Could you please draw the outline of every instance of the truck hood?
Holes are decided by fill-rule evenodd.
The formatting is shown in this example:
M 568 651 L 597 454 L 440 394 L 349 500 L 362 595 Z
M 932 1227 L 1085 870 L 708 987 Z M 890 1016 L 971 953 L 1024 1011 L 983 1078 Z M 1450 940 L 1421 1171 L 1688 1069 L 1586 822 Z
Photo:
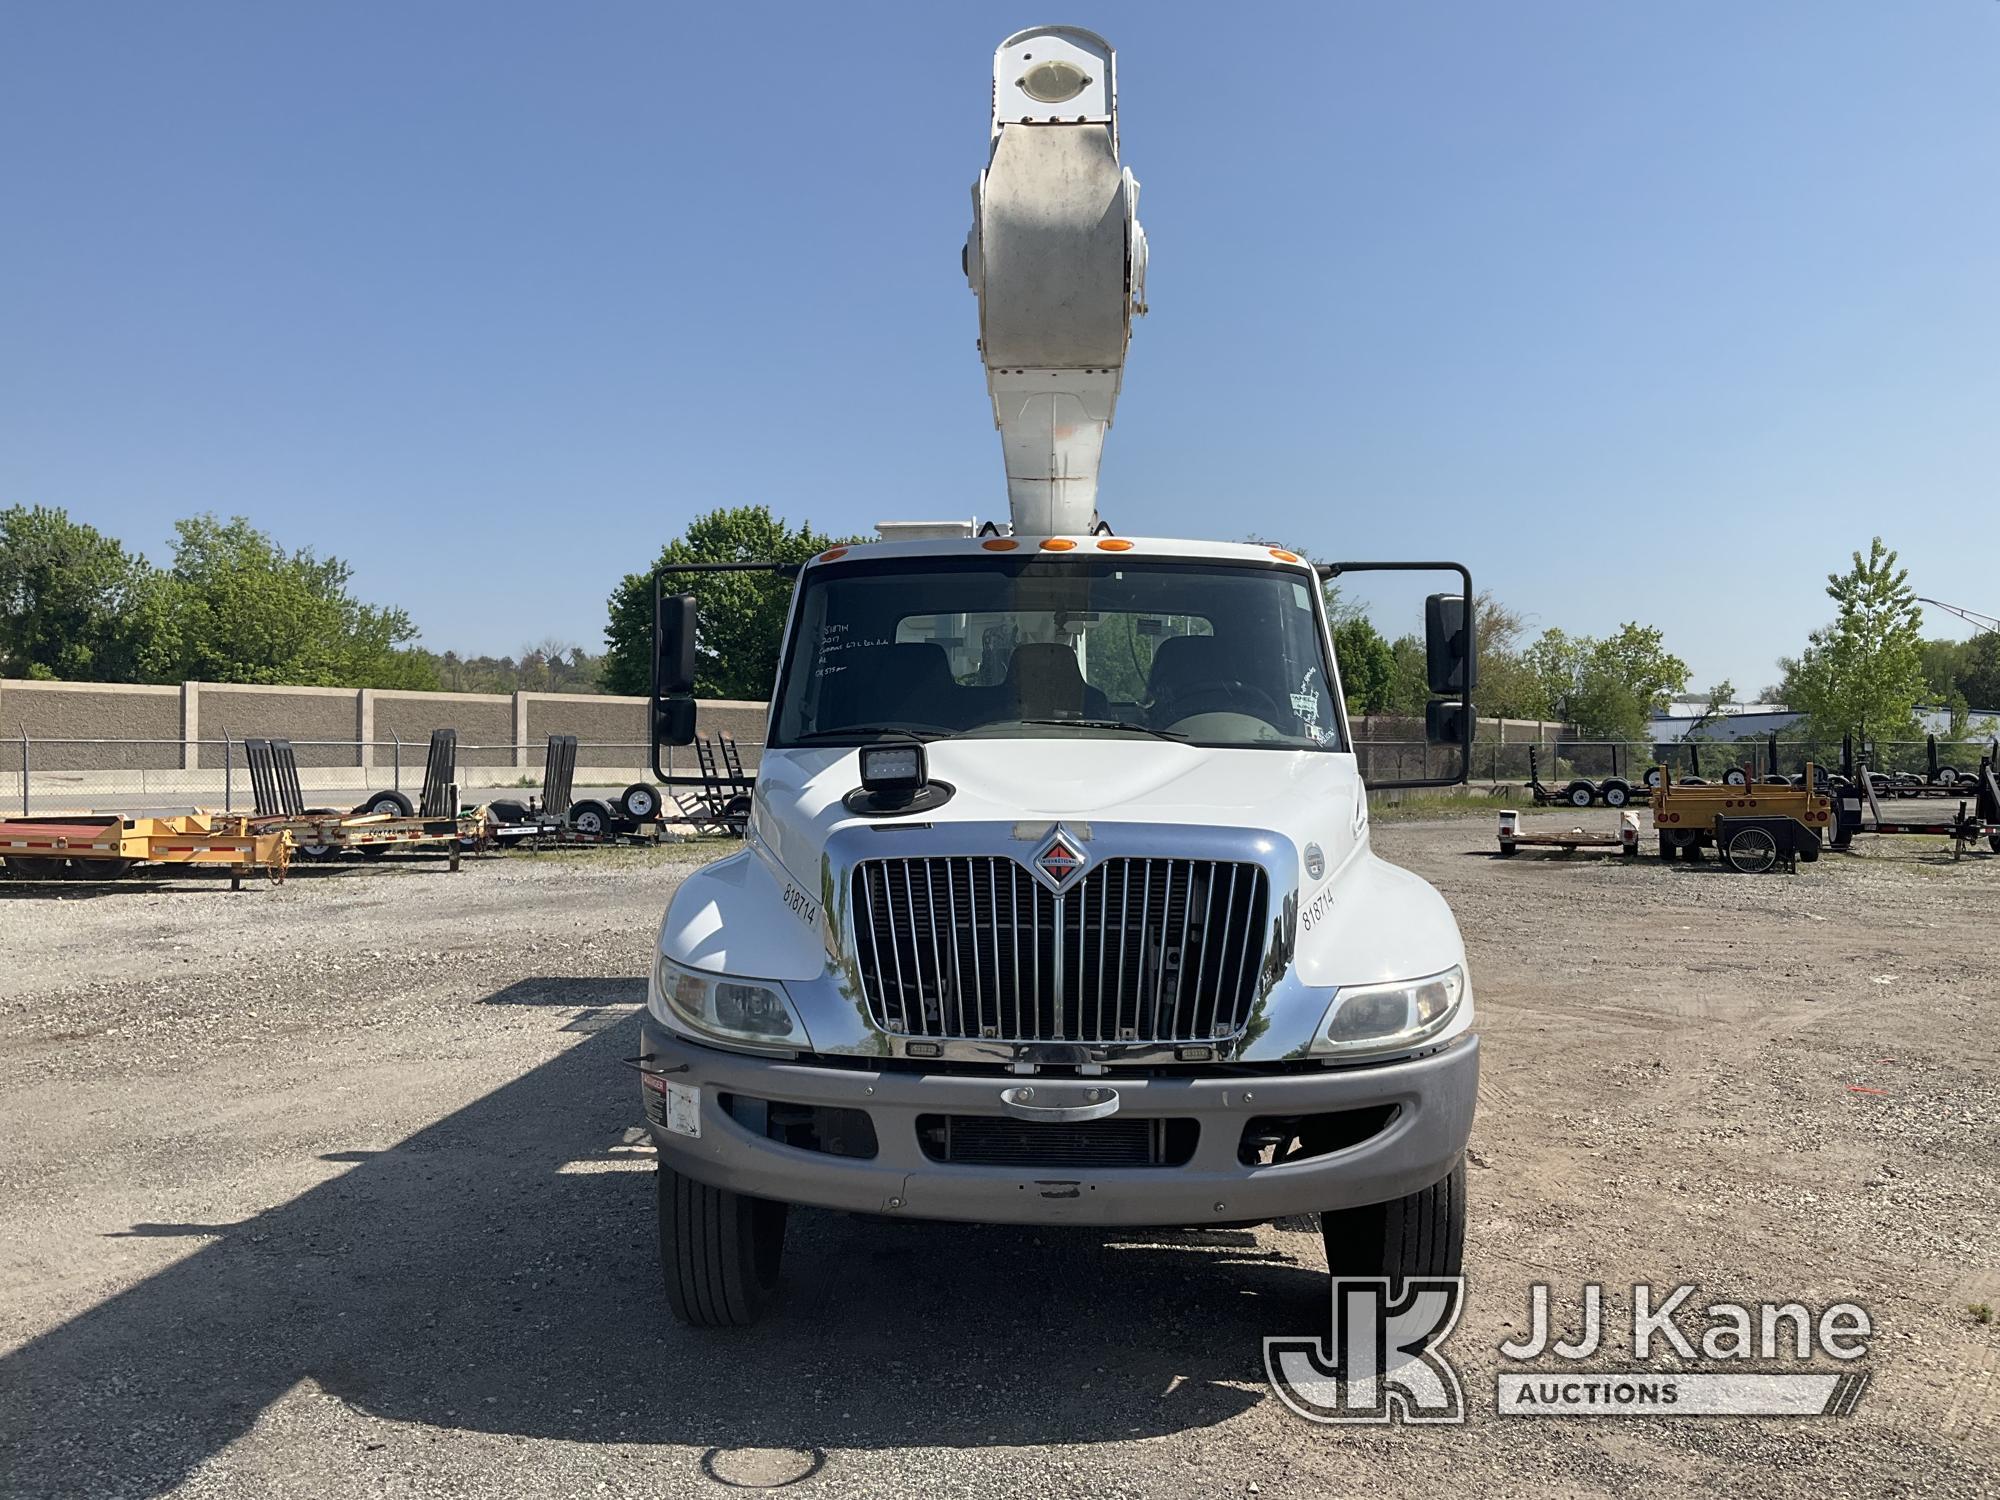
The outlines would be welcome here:
M 927 746 L 929 775 L 956 788 L 950 802 L 913 820 L 932 824 L 1113 821 L 1254 829 L 1285 834 L 1301 850 L 1317 842 L 1329 876 L 1366 840 L 1365 803 L 1353 756 L 1347 754 L 1255 749 L 1219 750 L 1141 739 L 1008 739 L 943 740 Z M 760 765 L 754 835 L 795 879 L 815 874 L 827 837 L 841 828 L 901 820 L 856 817 L 841 802 L 859 783 L 858 752 L 850 747 L 767 751 Z

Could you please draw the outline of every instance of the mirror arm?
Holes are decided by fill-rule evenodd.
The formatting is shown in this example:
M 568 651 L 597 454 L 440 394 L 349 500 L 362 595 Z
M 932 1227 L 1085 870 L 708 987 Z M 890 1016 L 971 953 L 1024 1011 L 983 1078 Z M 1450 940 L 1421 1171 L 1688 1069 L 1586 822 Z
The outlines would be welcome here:
M 1403 779 L 1369 784 L 1369 790 L 1457 786 L 1469 782 L 1476 728 L 1472 699 L 1477 641 L 1473 581 L 1466 565 L 1447 561 L 1337 561 L 1313 563 L 1314 572 L 1324 581 L 1330 581 L 1350 572 L 1400 572 L 1439 571 L 1456 573 L 1462 581 L 1465 610 L 1463 626 L 1471 651 L 1467 658 L 1463 685 L 1457 700 L 1461 709 L 1460 774 L 1456 777 Z

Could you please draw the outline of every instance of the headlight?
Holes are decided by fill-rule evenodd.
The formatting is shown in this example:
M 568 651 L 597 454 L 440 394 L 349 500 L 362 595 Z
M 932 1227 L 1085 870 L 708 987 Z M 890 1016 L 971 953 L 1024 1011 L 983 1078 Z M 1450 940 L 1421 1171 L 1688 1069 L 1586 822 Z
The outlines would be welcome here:
M 1320 1025 L 1311 1048 L 1313 1053 L 1340 1055 L 1404 1050 L 1442 1032 L 1455 1016 L 1468 989 L 1464 970 L 1459 965 L 1437 974 L 1409 981 L 1338 989 Z
M 649 1008 L 663 1024 L 726 1040 L 771 1046 L 802 1047 L 808 1045 L 805 1032 L 781 984 L 732 978 L 685 968 L 657 954 Z

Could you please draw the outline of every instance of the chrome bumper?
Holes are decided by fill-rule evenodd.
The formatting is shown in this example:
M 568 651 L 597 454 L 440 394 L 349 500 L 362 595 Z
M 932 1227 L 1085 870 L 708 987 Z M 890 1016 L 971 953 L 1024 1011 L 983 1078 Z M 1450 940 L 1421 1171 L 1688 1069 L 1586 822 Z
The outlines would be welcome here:
M 1254 1221 L 1391 1200 L 1422 1189 L 1450 1172 L 1468 1139 L 1477 1092 L 1478 1042 L 1472 1035 L 1428 1057 L 1373 1066 L 1250 1077 L 980 1076 L 842 1067 L 761 1058 L 690 1044 L 645 1019 L 648 1125 L 663 1162 L 702 1182 L 759 1197 L 831 1209 L 971 1222 L 1185 1225 Z M 916 1120 L 922 1114 L 1022 1116 L 1019 1102 L 1001 1096 L 1031 1084 L 1035 1110 L 1099 1110 L 1110 1095 L 1121 1117 L 1195 1120 L 1200 1134 L 1186 1165 L 1104 1168 L 976 1166 L 933 1160 L 920 1145 Z M 1331 1113 L 1395 1104 L 1397 1113 L 1377 1134 L 1344 1149 L 1286 1165 L 1243 1166 L 1237 1156 L 1245 1124 L 1254 1116 Z M 874 1128 L 877 1155 L 865 1160 L 800 1149 L 752 1132 L 715 1102 L 722 1092 L 762 1100 L 866 1112 Z M 657 1103 L 664 1082 L 700 1089 L 698 1138 L 667 1129 Z

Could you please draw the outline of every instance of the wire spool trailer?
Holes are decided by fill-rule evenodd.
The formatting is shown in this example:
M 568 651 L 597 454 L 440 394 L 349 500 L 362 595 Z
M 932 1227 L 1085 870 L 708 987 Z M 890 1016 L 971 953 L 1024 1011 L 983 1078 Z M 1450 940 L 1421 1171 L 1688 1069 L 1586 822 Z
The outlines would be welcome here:
M 1781 867 L 1791 873 L 1800 859 L 1810 863 L 1819 857 L 1822 833 L 1831 834 L 1835 822 L 1831 798 L 1819 789 L 1809 767 L 1806 787 L 1723 783 L 1671 784 L 1663 778 L 1650 797 L 1661 858 L 1699 860 L 1705 848 L 1716 848 L 1730 867 L 1744 873 L 1763 873 Z

